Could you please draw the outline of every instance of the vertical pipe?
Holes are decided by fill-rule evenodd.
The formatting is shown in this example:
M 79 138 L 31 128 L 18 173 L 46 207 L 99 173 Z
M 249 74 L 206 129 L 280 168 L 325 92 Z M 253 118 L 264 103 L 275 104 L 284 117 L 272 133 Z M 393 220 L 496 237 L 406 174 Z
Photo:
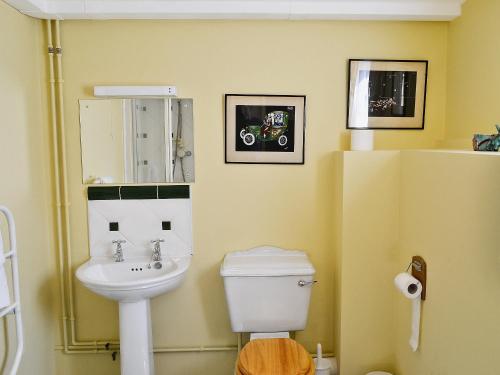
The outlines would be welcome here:
M 237 350 L 238 356 L 241 351 L 242 347 L 242 333 L 237 333 Z
M 84 345 L 96 345 L 94 341 L 86 342 L 78 342 L 75 340 L 76 336 L 74 307 L 73 292 L 74 294 L 73 285 L 72 265 L 71 256 L 71 241 L 69 211 L 70 202 L 68 196 L 67 160 L 66 158 L 64 108 L 63 88 L 62 51 L 60 37 L 60 24 L 59 20 L 55 20 L 55 39 L 54 37 L 55 46 L 57 74 L 56 82 L 57 88 L 57 97 L 58 109 L 57 113 L 59 128 L 60 145 L 61 177 L 61 185 L 63 196 L 62 212 L 64 222 L 66 258 L 66 280 L 68 287 L 69 320 L 71 332 L 71 342 L 73 346 Z
M 53 160 L 55 196 L 56 231 L 57 235 L 56 242 L 59 263 L 58 267 L 60 286 L 60 293 L 62 317 L 62 323 L 64 351 L 68 352 L 67 323 L 67 315 L 64 279 L 64 250 L 62 225 L 60 179 L 59 152 L 59 148 L 57 124 L 57 114 L 54 69 L 54 53 L 52 29 L 52 20 L 46 20 L 46 24 L 48 47 L 49 73 L 50 109 L 50 116 L 52 132 Z

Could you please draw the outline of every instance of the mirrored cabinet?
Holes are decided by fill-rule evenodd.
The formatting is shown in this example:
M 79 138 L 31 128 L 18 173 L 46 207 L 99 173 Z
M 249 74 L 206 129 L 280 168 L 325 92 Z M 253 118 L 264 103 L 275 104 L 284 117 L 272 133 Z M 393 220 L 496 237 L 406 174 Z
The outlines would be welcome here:
M 138 98 L 115 98 L 80 100 L 80 116 L 83 183 L 92 184 L 187 182 L 194 182 L 194 145 L 193 122 L 193 100 L 177 98 Z

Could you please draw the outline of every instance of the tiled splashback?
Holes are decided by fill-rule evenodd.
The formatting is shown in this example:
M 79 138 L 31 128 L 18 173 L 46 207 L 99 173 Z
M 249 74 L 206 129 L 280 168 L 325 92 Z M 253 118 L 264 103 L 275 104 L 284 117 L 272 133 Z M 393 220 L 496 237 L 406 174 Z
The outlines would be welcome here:
M 188 185 L 177 185 L 173 186 L 130 186 L 88 187 L 88 218 L 90 253 L 92 257 L 111 257 L 116 245 L 111 244 L 113 240 L 125 240 L 123 247 L 124 258 L 138 256 L 151 256 L 153 246 L 150 240 L 161 239 L 165 241 L 161 243 L 162 253 L 172 256 L 192 255 L 192 223 L 190 190 Z

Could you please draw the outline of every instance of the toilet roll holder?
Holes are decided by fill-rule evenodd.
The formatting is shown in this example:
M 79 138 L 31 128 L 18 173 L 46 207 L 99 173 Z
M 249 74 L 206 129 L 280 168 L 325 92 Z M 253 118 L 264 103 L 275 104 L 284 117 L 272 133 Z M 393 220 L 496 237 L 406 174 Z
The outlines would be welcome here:
M 421 299 L 424 300 L 426 299 L 426 292 L 427 270 L 427 266 L 425 261 L 422 257 L 418 256 L 413 256 L 412 261 L 407 268 L 407 273 L 411 267 L 411 275 L 417 279 L 422 284 L 422 288 Z

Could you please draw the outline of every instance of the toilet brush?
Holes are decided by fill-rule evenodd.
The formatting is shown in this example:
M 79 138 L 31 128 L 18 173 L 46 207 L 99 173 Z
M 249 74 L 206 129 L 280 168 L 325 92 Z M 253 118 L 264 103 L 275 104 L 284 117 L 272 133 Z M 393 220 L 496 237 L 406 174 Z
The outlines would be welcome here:
M 315 367 L 315 375 L 330 375 L 331 364 L 329 360 L 323 358 L 322 355 L 322 347 L 320 343 L 318 343 L 317 346 L 317 358 L 314 359 Z

